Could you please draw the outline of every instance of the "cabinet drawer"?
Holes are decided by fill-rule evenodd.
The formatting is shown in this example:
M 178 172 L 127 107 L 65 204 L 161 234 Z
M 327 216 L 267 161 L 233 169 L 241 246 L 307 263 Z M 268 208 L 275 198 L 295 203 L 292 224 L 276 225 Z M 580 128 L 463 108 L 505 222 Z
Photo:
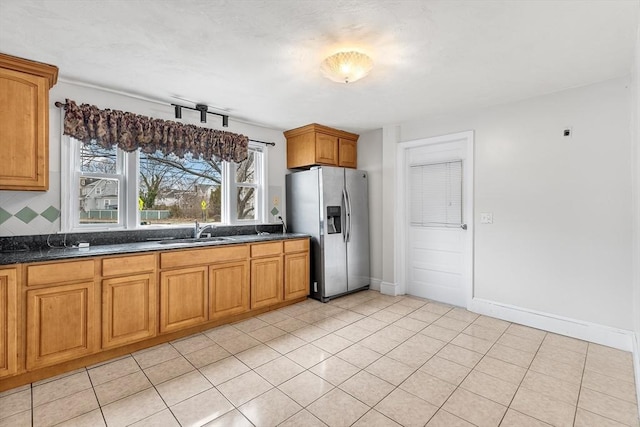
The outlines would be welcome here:
M 60 263 L 37 265 L 31 265 L 27 266 L 27 286 L 33 286 L 69 282 L 83 280 L 89 280 L 93 281 L 94 277 L 94 260 L 84 260 L 82 261 L 64 262 Z
M 102 259 L 102 272 L 103 276 L 112 276 L 138 273 L 152 271 L 155 269 L 155 254 L 145 254 L 147 255 L 130 256 L 124 257 L 108 258 Z
M 256 244 L 251 244 L 251 257 L 258 257 L 278 255 L 282 253 L 282 241 L 273 242 Z
M 284 253 L 296 252 L 309 251 L 309 239 L 301 239 L 299 240 L 288 240 L 284 241 Z
M 162 269 L 189 266 L 212 264 L 212 263 L 246 259 L 248 255 L 248 249 L 246 245 L 234 245 L 215 248 L 211 248 L 195 250 L 177 251 L 162 253 L 161 258 L 160 265 Z

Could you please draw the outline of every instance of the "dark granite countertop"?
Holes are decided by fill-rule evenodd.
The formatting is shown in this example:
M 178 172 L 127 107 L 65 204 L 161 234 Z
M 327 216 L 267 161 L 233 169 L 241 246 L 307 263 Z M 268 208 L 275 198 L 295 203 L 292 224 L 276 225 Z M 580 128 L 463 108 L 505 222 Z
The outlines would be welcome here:
M 268 234 L 254 234 L 225 236 L 220 240 L 204 240 L 195 242 L 183 241 L 191 239 L 156 240 L 140 242 L 94 245 L 85 248 L 69 247 L 38 248 L 27 250 L 19 250 L 0 253 L 0 265 L 8 265 L 13 264 L 79 258 L 97 256 L 113 255 L 166 250 L 208 247 L 250 243 L 267 241 L 293 239 L 308 237 L 308 235 L 295 233 L 272 233 Z

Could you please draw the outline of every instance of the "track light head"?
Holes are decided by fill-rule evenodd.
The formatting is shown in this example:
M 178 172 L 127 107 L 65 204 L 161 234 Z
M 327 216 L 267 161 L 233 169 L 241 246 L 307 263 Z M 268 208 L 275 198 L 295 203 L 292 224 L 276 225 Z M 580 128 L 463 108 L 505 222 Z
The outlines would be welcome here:
M 222 126 L 224 127 L 228 127 L 229 123 L 228 124 L 229 118 L 229 117 L 225 115 L 223 115 L 222 118 Z
M 175 118 L 177 119 L 181 119 L 182 117 L 182 107 L 178 105 L 175 105 Z
M 196 110 L 200 111 L 200 119 L 201 123 L 206 123 L 206 117 L 208 109 L 208 106 L 204 104 L 197 104 L 196 106 Z

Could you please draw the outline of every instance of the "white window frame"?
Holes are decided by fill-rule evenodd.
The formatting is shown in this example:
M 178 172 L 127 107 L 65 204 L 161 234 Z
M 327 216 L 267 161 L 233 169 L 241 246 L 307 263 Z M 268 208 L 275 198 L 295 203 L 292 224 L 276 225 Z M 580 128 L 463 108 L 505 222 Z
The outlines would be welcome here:
M 138 152 L 127 153 L 117 149 L 117 174 L 81 173 L 80 168 L 80 152 L 81 142 L 63 134 L 62 138 L 61 161 L 62 166 L 61 181 L 61 232 L 77 232 L 131 229 L 184 228 L 186 224 L 172 226 L 160 225 L 140 225 L 140 212 L 138 208 L 139 180 L 140 169 Z M 255 183 L 240 186 L 256 186 L 255 219 L 249 220 L 237 219 L 235 196 L 237 189 L 235 180 L 236 164 L 231 162 L 222 162 L 222 199 L 221 220 L 220 225 L 249 225 L 266 223 L 267 201 L 267 188 L 268 151 L 260 144 L 249 142 L 249 149 L 260 153 L 261 161 L 255 163 Z M 115 179 L 119 180 L 118 209 L 118 223 L 104 224 L 80 224 L 79 193 L 79 180 L 81 176 Z
M 236 163 L 223 162 L 223 181 L 229 185 L 223 186 L 223 200 L 225 200 L 223 211 L 223 219 L 227 224 L 236 225 L 248 224 L 247 225 L 266 223 L 266 202 L 267 176 L 266 172 L 267 158 L 267 150 L 261 144 L 249 142 L 249 150 L 254 151 L 256 156 L 262 160 L 259 162 L 255 162 L 254 183 L 236 183 Z M 256 189 L 255 198 L 255 219 L 241 219 L 237 218 L 237 202 L 236 195 L 239 187 L 252 187 Z
M 116 173 L 111 174 L 103 173 L 90 173 L 81 171 L 80 153 L 81 143 L 67 136 L 63 136 L 61 154 L 62 158 L 61 189 L 61 204 L 62 208 L 61 219 L 61 228 L 63 232 L 76 231 L 74 232 L 116 230 L 126 228 L 127 220 L 125 213 L 127 209 L 127 198 L 125 193 L 127 177 L 131 162 L 127 155 L 122 155 L 119 149 L 116 159 Z M 118 222 L 105 224 L 80 224 L 79 196 L 80 188 L 79 184 L 82 177 L 102 179 L 109 179 L 118 181 Z

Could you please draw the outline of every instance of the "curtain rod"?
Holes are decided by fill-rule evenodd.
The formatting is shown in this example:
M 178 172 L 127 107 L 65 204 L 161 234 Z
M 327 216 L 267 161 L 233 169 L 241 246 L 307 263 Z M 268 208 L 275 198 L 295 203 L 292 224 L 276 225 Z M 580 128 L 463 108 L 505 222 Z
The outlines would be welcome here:
M 274 146 L 276 145 L 275 142 L 268 142 L 251 139 L 248 140 L 252 142 L 264 144 L 270 146 Z M 57 107 L 60 108 L 65 108 L 67 104 L 57 101 L 53 104 Z M 175 104 L 170 104 L 173 105 Z
M 275 146 L 277 144 L 274 142 L 267 142 L 261 141 L 250 139 L 248 140 L 251 142 L 259 143 L 271 146 Z

